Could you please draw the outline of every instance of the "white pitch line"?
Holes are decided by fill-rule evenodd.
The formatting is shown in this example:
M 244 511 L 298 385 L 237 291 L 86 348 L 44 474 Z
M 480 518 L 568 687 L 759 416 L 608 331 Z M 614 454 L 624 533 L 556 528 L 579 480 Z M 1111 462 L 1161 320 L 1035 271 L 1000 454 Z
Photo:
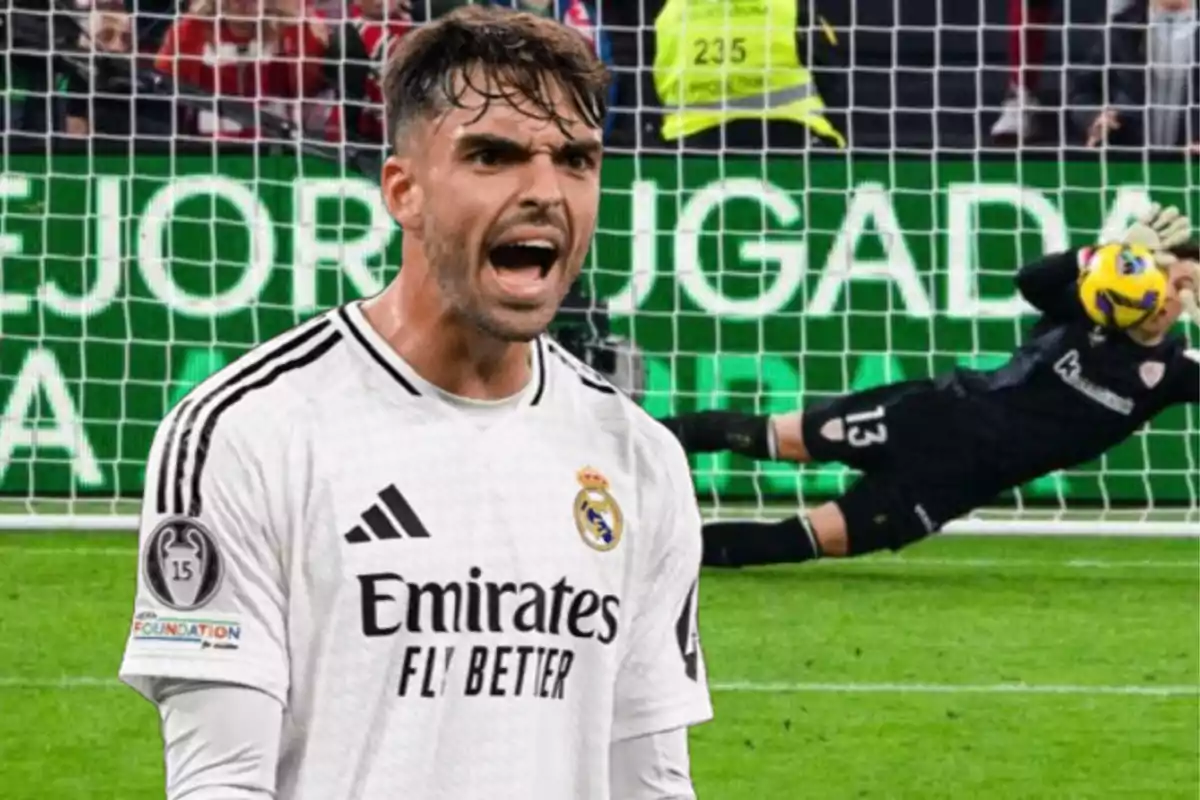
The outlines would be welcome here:
M 123 547 L 38 547 L 14 546 L 6 547 L 0 546 L 0 556 L 7 552 L 16 552 L 25 555 L 32 555 L 43 554 L 57 556 L 110 556 L 136 558 L 138 552 L 137 548 Z
M 741 681 L 735 682 L 718 682 L 710 683 L 710 688 L 716 692 L 758 693 L 763 694 L 813 693 L 834 694 L 997 694 L 1020 695 L 1074 695 L 1163 696 L 1168 697 L 1183 696 L 1200 697 L 1200 686 L 1176 685 L 1155 686 L 1143 685 L 1110 686 L 1100 685 L 1058 685 L 1011 683 L 970 685 L 966 684 L 849 683 L 801 683 Z
M 972 567 L 988 569 L 1054 567 L 1077 569 L 1174 569 L 1200 571 L 1200 557 L 1193 561 L 1181 560 L 1129 560 L 1071 559 L 1064 561 L 1044 561 L 1031 559 L 947 558 L 922 557 L 909 557 L 850 559 L 828 559 L 818 562 L 822 568 L 868 567 L 875 566 L 902 567 L 910 566 L 949 567 Z M 102 556 L 133 558 L 138 554 L 136 548 L 118 547 L 40 547 L 12 546 L 0 548 L 0 559 L 6 553 L 16 552 L 26 555 L 69 556 L 83 557 Z
M 722 693 L 785 694 L 975 694 L 998 695 L 1042 695 L 1200 697 L 1200 686 L 1178 685 L 1066 685 L 1013 683 L 983 684 L 852 683 L 716 681 L 710 684 L 711 691 Z M 41 689 L 60 690 L 86 688 L 110 689 L 125 686 L 115 678 L 91 676 L 65 676 L 55 679 L 44 679 L 0 676 L 0 689 Z
M 947 558 L 919 557 L 872 559 L 826 559 L 819 562 L 823 567 L 838 566 L 925 566 L 976 567 L 989 569 L 1012 568 L 1060 567 L 1078 569 L 1187 569 L 1200 572 L 1200 558 L 1194 561 L 1160 560 L 1128 560 L 1072 559 L 1064 561 L 1043 561 L 1031 559 Z
M 8 676 L 0 676 L 0 689 L 62 689 L 85 688 L 113 688 L 125 685 L 115 678 L 111 678 L 91 676 L 65 676 L 55 679 L 28 678 Z

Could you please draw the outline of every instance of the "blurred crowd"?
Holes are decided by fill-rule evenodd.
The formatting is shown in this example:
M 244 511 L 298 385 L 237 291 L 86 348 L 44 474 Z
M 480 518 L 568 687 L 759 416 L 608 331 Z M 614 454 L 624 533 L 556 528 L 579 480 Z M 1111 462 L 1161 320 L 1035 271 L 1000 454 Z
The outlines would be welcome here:
M 1107 0 L 1107 21 L 1083 48 L 1082 57 L 1070 72 L 1061 101 L 1073 133 L 1089 148 L 1105 144 L 1167 148 L 1184 147 L 1200 153 L 1200 73 L 1196 70 L 1200 53 L 1196 0 Z M 1011 71 L 1004 105 L 990 132 L 995 139 L 1025 140 L 1036 135 L 1037 112 L 1044 110 L 1034 68 L 1045 59 L 1047 35 L 1054 21 L 1052 0 L 1012 0 L 1008 3 L 1010 20 L 1009 60 Z
M 606 134 L 613 148 L 662 149 L 975 149 L 986 146 L 1186 149 L 1200 153 L 1200 37 L 1195 0 L 834 0 L 0 0 L 5 9 L 0 127 L 9 138 L 76 139 L 93 142 L 288 139 L 384 144 L 380 71 L 390 52 L 412 28 L 468 2 L 488 2 L 557 18 L 589 41 L 615 74 Z
M 444 0 L 64 0 L 14 0 L 5 13 L 7 54 L 3 64 L 4 128 L 7 134 L 52 132 L 94 138 L 211 138 L 241 140 L 293 136 L 330 140 L 358 139 L 373 143 L 383 142 L 380 71 L 392 50 L 410 29 L 462 3 Z M 501 4 L 558 17 L 590 37 L 590 8 L 580 0 L 515 0 Z

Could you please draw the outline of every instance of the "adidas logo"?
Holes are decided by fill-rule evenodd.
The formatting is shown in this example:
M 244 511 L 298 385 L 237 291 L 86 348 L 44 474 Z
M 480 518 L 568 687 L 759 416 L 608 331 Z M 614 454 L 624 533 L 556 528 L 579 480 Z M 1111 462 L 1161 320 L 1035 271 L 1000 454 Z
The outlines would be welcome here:
M 409 504 L 394 485 L 390 485 L 377 494 L 383 504 L 391 514 L 390 518 L 378 504 L 373 504 L 360 516 L 365 526 L 357 525 L 344 535 L 345 541 L 355 544 L 372 541 L 372 535 L 378 540 L 409 538 L 429 538 L 430 534 Z

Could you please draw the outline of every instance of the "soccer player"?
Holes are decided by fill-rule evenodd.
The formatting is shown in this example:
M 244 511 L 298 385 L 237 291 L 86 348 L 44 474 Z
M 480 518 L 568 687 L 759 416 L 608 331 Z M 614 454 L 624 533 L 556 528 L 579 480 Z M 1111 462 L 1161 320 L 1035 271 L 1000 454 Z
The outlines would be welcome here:
M 469 6 L 406 35 L 385 76 L 386 112 L 394 150 L 381 170 L 382 199 L 404 232 L 399 275 L 379 296 L 335 309 L 258 348 L 196 388 L 163 421 L 149 454 L 135 609 L 120 676 L 160 708 L 169 799 L 412 800 L 496 798 L 598 800 L 691 798 L 686 729 L 711 717 L 711 710 L 696 624 L 701 522 L 684 451 L 662 426 L 543 335 L 588 251 L 596 221 L 606 72 L 579 35 L 549 19 Z
M 1001 368 L 985 371 L 961 369 L 927 380 L 906 381 L 815 403 L 800 411 L 768 417 L 713 410 L 663 420 L 689 452 L 734 451 L 757 459 L 843 463 L 863 473 L 845 494 L 804 514 L 773 523 L 730 521 L 704 525 L 704 564 L 718 567 L 800 562 L 825 556 L 856 556 L 884 549 L 898 550 L 941 529 L 946 523 L 988 503 L 1000 493 L 1042 475 L 1092 460 L 1123 441 L 1169 405 L 1200 402 L 1200 351 L 1188 350 L 1184 339 L 1169 330 L 1181 314 L 1181 295 L 1193 303 L 1200 269 L 1200 248 L 1186 241 L 1190 225 L 1175 209 L 1154 209 L 1126 232 L 1125 243 L 1147 245 L 1170 276 L 1165 306 L 1134 328 L 1123 331 L 1101 330 L 1084 314 L 1076 284 L 1090 250 L 1060 252 L 1021 269 L 1015 280 L 1020 292 L 1042 315 L 1027 340 Z

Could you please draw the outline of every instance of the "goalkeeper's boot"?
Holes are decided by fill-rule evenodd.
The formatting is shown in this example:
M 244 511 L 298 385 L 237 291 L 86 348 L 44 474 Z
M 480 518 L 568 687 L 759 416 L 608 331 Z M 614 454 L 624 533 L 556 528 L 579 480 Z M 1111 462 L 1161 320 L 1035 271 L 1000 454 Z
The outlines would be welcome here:
M 809 528 L 807 518 L 792 517 L 775 523 L 744 521 L 714 522 L 703 525 L 703 549 L 702 562 L 704 566 L 731 568 L 746 566 L 799 563 L 821 557 L 819 545 Z

